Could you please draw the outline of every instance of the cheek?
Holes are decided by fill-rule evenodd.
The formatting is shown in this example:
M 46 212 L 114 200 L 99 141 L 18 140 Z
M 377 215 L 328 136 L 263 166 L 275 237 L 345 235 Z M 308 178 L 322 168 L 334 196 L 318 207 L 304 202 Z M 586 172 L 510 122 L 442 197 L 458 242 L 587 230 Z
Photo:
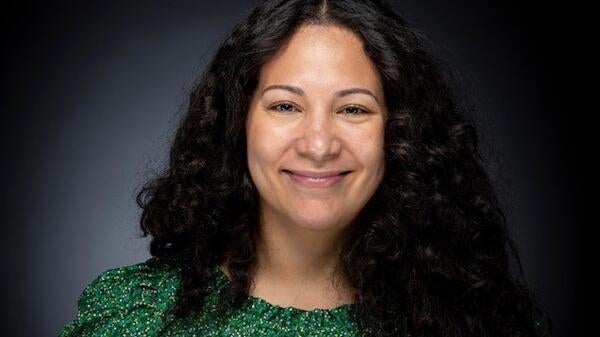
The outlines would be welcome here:
M 379 172 L 385 167 L 384 162 L 384 154 L 383 149 L 379 146 L 373 146 L 368 150 L 364 149 L 361 154 L 361 162 L 365 165 L 366 169 L 370 171 L 371 174 L 376 175 L 383 173 Z
M 254 143 L 248 147 L 247 156 L 249 169 L 256 171 L 258 170 L 263 171 L 267 169 L 272 165 L 273 161 L 273 156 L 269 148 L 265 144 L 259 143 Z
M 353 135 L 351 144 L 352 148 L 352 152 L 356 155 L 357 159 L 366 167 L 372 168 L 381 166 L 384 158 L 384 139 L 381 128 L 373 126 L 373 128 L 367 129 Z
M 255 171 L 252 175 L 261 175 L 265 172 L 260 172 L 274 167 L 276 162 L 278 149 L 277 148 L 278 143 L 277 138 L 270 129 L 256 125 L 250 124 L 247 130 L 247 150 L 248 166 L 251 171 Z

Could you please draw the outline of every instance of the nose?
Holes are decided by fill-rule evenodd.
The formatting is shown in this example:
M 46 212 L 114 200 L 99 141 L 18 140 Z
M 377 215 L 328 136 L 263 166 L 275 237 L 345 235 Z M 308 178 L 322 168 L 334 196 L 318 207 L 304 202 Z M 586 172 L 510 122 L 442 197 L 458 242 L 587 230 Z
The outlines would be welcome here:
M 338 156 L 342 148 L 342 144 L 337 131 L 334 118 L 331 118 L 330 112 L 320 111 L 315 111 L 307 113 L 305 119 L 300 126 L 301 137 L 298 138 L 295 147 L 298 154 L 311 160 L 317 162 L 323 162 L 329 160 Z

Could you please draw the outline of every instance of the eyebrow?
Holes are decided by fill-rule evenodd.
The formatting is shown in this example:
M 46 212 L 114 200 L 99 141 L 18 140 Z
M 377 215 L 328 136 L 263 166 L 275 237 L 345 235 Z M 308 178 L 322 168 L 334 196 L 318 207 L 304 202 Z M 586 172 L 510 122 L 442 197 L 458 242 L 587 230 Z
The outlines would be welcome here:
M 364 88 L 360 88 L 356 87 L 357 88 L 350 88 L 338 91 L 333 95 L 336 97 L 343 97 L 352 94 L 360 93 L 368 95 L 374 98 L 377 103 L 380 104 L 378 98 L 369 90 Z M 266 91 L 270 90 L 279 89 L 288 91 L 294 94 L 299 96 L 304 97 L 305 95 L 304 91 L 300 88 L 295 86 L 287 85 L 275 84 L 267 86 L 262 92 L 261 97 Z

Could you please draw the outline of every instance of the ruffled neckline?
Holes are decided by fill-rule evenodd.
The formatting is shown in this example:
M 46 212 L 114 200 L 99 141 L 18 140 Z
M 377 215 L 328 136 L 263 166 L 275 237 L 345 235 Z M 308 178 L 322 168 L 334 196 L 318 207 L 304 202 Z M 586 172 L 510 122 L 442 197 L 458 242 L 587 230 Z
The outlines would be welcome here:
M 329 316 L 339 318 L 351 316 L 355 305 L 354 303 L 344 304 L 331 308 L 326 309 L 322 308 L 317 308 L 309 310 L 288 306 L 289 307 L 283 307 L 279 305 L 271 303 L 264 299 L 250 295 L 248 295 L 245 304 L 261 312 L 274 313 L 282 313 L 290 315 L 302 315 L 306 316 L 310 315 L 323 316 Z M 228 285 L 231 281 L 224 271 L 223 271 L 217 263 L 214 267 L 215 275 L 222 285 Z

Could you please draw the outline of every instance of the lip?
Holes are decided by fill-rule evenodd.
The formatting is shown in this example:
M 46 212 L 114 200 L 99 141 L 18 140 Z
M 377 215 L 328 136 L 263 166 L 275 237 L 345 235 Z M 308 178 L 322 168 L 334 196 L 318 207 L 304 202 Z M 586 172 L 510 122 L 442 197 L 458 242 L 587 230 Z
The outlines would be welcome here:
M 319 171 L 315 171 L 295 170 L 291 170 L 283 169 L 284 173 L 286 171 L 298 176 L 308 177 L 315 178 L 323 178 L 337 176 L 343 173 L 351 172 L 348 170 L 341 170 Z
M 299 186 L 311 188 L 328 188 L 333 186 L 340 182 L 345 177 L 351 172 L 349 171 L 332 171 L 322 172 L 298 171 L 284 170 L 283 172 L 288 176 L 293 183 Z

